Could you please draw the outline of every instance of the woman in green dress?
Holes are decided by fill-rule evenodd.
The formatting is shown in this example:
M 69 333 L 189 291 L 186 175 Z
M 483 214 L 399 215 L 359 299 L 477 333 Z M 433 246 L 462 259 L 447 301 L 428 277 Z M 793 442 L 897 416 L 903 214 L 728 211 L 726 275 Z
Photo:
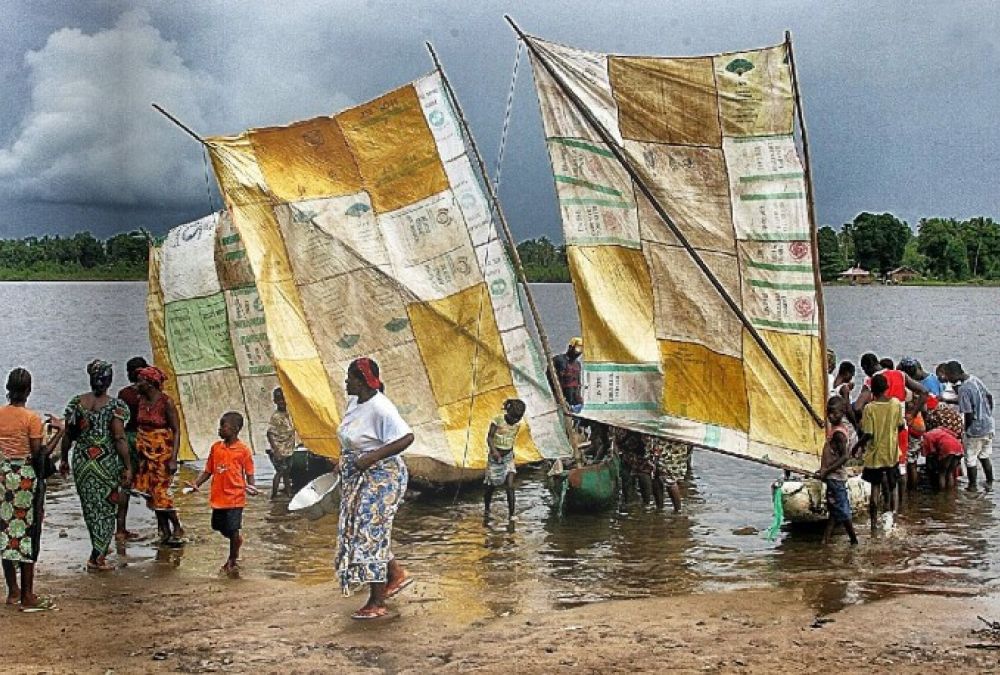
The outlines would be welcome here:
M 88 570 L 104 571 L 115 569 L 105 559 L 115 531 L 117 508 L 120 498 L 120 488 L 129 486 L 132 479 L 132 467 L 125 434 L 125 426 L 129 419 L 129 409 L 125 402 L 107 394 L 112 380 L 112 366 L 107 362 L 95 360 L 86 367 L 92 391 L 72 397 L 66 409 L 65 417 L 66 434 L 63 439 L 60 470 L 65 476 L 71 463 L 74 479 L 92 544 L 92 551 L 86 566 Z M 70 446 L 74 449 L 70 460 Z

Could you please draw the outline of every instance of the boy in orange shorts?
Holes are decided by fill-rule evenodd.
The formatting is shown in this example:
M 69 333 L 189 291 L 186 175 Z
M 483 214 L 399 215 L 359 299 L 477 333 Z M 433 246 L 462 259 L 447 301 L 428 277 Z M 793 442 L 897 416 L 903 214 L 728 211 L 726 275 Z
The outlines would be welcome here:
M 197 491 L 202 484 L 211 479 L 210 504 L 212 508 L 211 527 L 229 540 L 229 556 L 221 571 L 230 575 L 238 571 L 238 558 L 243 539 L 241 534 L 243 509 L 246 503 L 246 494 L 256 495 L 252 451 L 237 437 L 244 424 L 241 413 L 229 411 L 220 418 L 219 434 L 220 440 L 212 445 L 205 468 L 193 484 L 188 482 L 188 486 Z

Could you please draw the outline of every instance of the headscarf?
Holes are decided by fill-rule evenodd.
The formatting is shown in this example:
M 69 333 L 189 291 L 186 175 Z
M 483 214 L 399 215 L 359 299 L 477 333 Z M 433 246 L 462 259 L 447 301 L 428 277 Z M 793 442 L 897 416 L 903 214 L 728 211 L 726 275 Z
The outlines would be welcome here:
M 371 359 L 364 356 L 353 361 L 350 365 L 349 370 L 354 370 L 360 374 L 368 387 L 377 391 L 382 391 L 383 385 L 378 374 L 379 369 L 377 363 Z
M 92 390 L 96 391 L 101 390 L 105 390 L 110 386 L 113 375 L 112 364 L 99 359 L 94 359 L 87 367 L 87 372 L 89 377 Z
M 574 337 L 569 340 L 568 347 L 574 347 L 580 350 L 584 349 L 583 348 L 583 341 L 581 337 Z
M 137 376 L 142 379 L 147 381 L 159 388 L 160 388 L 167 378 L 166 374 L 162 370 L 155 366 L 147 366 L 137 370 Z

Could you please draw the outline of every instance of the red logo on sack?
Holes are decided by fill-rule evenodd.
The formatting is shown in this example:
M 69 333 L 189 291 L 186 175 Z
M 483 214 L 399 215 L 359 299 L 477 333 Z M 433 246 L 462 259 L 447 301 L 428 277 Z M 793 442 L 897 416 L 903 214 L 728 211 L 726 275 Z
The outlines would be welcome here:
M 810 245 L 804 241 L 795 241 L 790 244 L 789 249 L 792 258 L 796 260 L 801 260 L 809 256 L 810 252 Z

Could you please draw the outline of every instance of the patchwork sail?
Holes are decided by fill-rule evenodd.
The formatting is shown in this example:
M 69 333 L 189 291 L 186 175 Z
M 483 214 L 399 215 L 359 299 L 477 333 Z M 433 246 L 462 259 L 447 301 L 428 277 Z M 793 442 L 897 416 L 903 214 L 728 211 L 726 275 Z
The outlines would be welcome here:
M 793 82 L 786 44 L 757 50 L 692 58 L 632 57 L 588 52 L 527 36 L 584 338 L 584 417 L 798 470 L 816 471 L 822 446 L 826 384 L 821 289 L 803 165 L 795 143 Z
M 386 390 L 414 431 L 416 440 L 405 454 L 412 475 L 434 481 L 457 480 L 485 467 L 487 429 L 507 397 L 526 401 L 528 433 L 520 434 L 515 456 L 520 463 L 572 453 L 557 405 L 547 383 L 543 360 L 528 330 L 512 268 L 455 115 L 437 71 L 367 103 L 338 113 L 277 127 L 251 129 L 235 137 L 211 137 L 207 143 L 226 204 L 244 244 L 260 298 L 276 373 L 283 387 L 293 422 L 306 445 L 315 452 L 335 458 L 339 452 L 335 431 L 346 402 L 343 383 L 348 363 L 358 356 L 371 356 L 381 364 Z
M 160 244 L 151 249 L 147 305 L 150 339 L 155 364 L 168 374 L 165 390 L 177 404 L 181 425 L 181 460 L 206 456 L 212 443 L 218 439 L 218 420 L 225 411 L 238 411 L 245 417 L 244 438 L 258 454 L 267 451 L 266 431 L 273 408 L 272 391 L 278 386 L 264 324 L 262 308 L 244 248 L 228 214 L 223 211 L 172 229 Z

